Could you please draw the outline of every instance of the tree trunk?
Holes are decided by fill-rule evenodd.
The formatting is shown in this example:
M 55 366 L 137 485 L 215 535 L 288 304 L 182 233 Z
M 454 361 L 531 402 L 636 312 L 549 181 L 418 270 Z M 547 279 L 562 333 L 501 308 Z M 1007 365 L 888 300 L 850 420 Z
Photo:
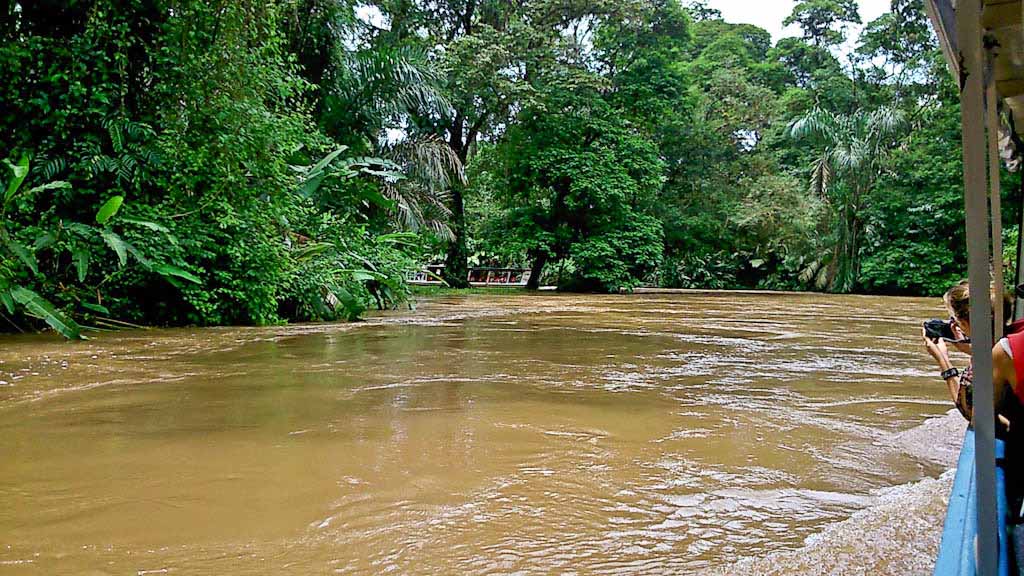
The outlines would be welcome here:
M 862 199 L 864 196 L 864 190 L 860 188 L 855 190 L 854 202 L 851 208 L 850 221 L 849 257 L 850 265 L 850 284 L 847 291 L 853 291 L 859 282 L 860 268 L 859 247 L 863 225 L 860 216 L 863 210 Z
M 467 243 L 468 230 L 466 230 L 464 197 L 465 185 L 455 180 L 451 187 L 451 228 L 454 238 L 449 244 L 446 255 L 445 270 L 441 277 L 453 288 L 469 288 L 468 275 L 468 259 L 469 255 Z M 455 117 L 448 129 L 449 135 L 449 147 L 455 152 L 463 167 L 467 166 L 469 151 L 475 141 L 486 116 L 482 116 L 466 129 L 466 118 L 461 112 L 456 111 Z M 472 11 L 472 5 L 468 10 Z
M 451 207 L 452 211 L 450 224 L 454 237 L 449 244 L 446 256 L 445 265 L 442 276 L 450 287 L 462 289 L 471 287 L 468 281 L 468 249 L 466 240 L 465 215 L 462 184 L 454 183 L 451 189 Z
M 538 290 L 542 271 L 548 260 L 548 256 L 545 252 L 536 257 L 531 267 L 531 274 L 526 286 L 527 289 L 532 290 Z
M 860 268 L 859 253 L 860 234 L 861 224 L 856 215 L 851 225 L 851 239 L 849 245 L 850 275 L 850 285 L 847 291 L 852 291 L 857 285 L 859 281 Z

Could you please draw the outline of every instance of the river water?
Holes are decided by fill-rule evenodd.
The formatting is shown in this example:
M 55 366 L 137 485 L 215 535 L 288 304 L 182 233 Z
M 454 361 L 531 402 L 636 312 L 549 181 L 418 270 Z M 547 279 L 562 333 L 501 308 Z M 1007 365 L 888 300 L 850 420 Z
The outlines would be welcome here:
M 137 331 L 99 336 L 86 343 L 62 343 L 48 336 L 4 337 L 0 346 L 0 574 L 705 574 L 928 574 L 937 546 L 950 478 L 948 470 L 963 428 L 919 342 L 919 322 L 939 314 L 938 300 L 708 293 L 667 296 L 489 295 L 430 299 L 413 311 L 392 313 L 357 324 Z

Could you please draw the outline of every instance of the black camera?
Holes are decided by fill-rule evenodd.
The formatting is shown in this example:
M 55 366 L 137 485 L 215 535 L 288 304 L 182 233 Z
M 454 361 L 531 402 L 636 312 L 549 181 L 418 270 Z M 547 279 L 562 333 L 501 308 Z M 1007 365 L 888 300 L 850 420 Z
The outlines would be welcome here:
M 952 342 L 957 342 L 959 340 L 953 330 L 951 320 L 945 320 L 933 319 L 924 323 L 925 335 L 936 342 L 939 338 Z

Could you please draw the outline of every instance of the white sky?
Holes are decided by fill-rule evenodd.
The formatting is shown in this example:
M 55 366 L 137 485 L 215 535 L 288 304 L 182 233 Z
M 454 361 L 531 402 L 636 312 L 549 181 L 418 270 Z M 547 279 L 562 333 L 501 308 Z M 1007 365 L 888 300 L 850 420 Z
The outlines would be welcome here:
M 796 0 L 709 0 L 709 6 L 720 11 L 725 21 L 732 23 L 747 23 L 756 25 L 769 31 L 774 43 L 784 36 L 800 36 L 800 28 L 794 25 L 784 29 L 782 25 L 783 20 L 791 13 Z M 861 21 L 866 24 L 889 10 L 891 0 L 858 0 Z M 379 10 L 375 6 L 357 5 L 356 12 L 359 17 L 378 27 L 387 26 Z M 855 43 L 861 29 L 853 29 L 849 37 L 851 44 Z
M 709 7 L 719 10 L 726 21 L 733 23 L 747 23 L 756 25 L 767 30 L 771 33 L 774 42 L 783 37 L 800 35 L 800 29 L 795 26 L 783 29 L 782 22 L 792 11 L 796 0 L 708 0 Z M 862 22 L 867 23 L 888 11 L 890 6 L 890 0 L 858 0 L 860 14 Z M 851 36 L 854 41 L 860 32 L 857 28 Z

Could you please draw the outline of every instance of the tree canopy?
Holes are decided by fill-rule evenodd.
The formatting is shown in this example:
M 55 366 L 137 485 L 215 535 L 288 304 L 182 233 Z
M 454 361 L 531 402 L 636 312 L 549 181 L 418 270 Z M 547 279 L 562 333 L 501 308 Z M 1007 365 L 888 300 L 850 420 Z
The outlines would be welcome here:
M 86 325 L 268 323 L 357 317 L 369 306 L 395 306 L 409 295 L 406 275 L 430 262 L 444 262 L 447 284 L 466 287 L 469 265 L 496 264 L 531 268 L 531 286 L 554 284 L 577 290 L 615 291 L 646 284 L 674 287 L 819 289 L 906 294 L 934 293 L 962 274 L 965 259 L 959 196 L 958 100 L 919 0 L 892 0 L 890 11 L 862 27 L 855 0 L 800 0 L 788 18 L 802 33 L 775 41 L 758 26 L 729 23 L 705 1 L 645 0 L 582 2 L 463 0 L 293 0 L 200 2 L 192 0 L 6 2 L 0 57 L 8 81 L 0 89 L 0 148 L 5 158 L 0 243 L 0 324 L 9 331 L 47 324 L 73 337 Z

